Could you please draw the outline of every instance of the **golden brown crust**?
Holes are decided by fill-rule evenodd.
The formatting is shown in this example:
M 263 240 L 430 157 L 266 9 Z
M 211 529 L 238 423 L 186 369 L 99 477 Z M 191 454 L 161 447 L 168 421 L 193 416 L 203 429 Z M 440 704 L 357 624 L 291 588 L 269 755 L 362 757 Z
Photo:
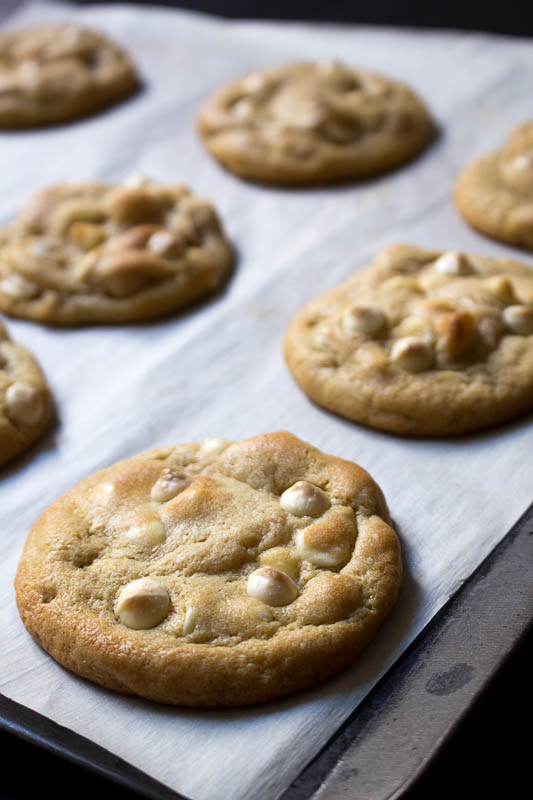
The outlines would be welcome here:
M 208 707 L 241 705 L 268 700 L 306 687 L 347 665 L 364 649 L 394 603 L 402 574 L 398 540 L 391 527 L 382 493 L 367 473 L 357 465 L 326 455 L 288 433 L 274 433 L 233 444 L 219 441 L 154 450 L 96 473 L 58 500 L 40 517 L 29 535 L 16 579 L 17 601 L 23 621 L 34 638 L 59 662 L 75 672 L 108 688 L 168 703 Z M 321 568 L 298 553 L 298 534 L 342 514 L 344 530 L 350 518 L 353 531 L 352 549 L 343 568 Z M 150 629 L 134 630 L 116 617 L 123 586 L 146 576 L 154 580 L 170 597 L 170 612 Z M 260 601 L 247 591 L 247 581 L 270 553 L 278 559 L 281 551 L 292 553 L 298 596 L 281 606 Z M 285 512 L 279 495 L 298 480 L 311 481 L 328 493 L 332 506 L 316 518 Z M 164 481 L 182 481 L 170 500 L 154 501 Z M 314 546 L 332 548 L 332 530 Z
M 49 424 L 52 411 L 52 400 L 44 377 L 34 357 L 21 345 L 11 341 L 4 327 L 0 322 L 0 466 L 3 466 L 29 447 L 40 437 Z
M 533 271 L 513 261 L 398 245 L 383 250 L 367 268 L 355 274 L 348 281 L 304 307 L 291 322 L 285 338 L 285 357 L 294 376 L 302 388 L 315 402 L 352 420 L 383 430 L 410 435 L 451 435 L 472 431 L 507 421 L 533 408 Z M 374 330 L 360 330 L 363 325 Z
M 423 149 L 433 135 L 433 124 L 425 106 L 408 87 L 367 71 L 350 68 L 336 62 L 290 64 L 246 76 L 216 91 L 207 101 L 198 115 L 198 129 L 207 148 L 218 161 L 241 177 L 269 183 L 308 184 L 362 177 L 384 171 L 405 162 Z
M 74 325 L 111 322 L 118 323 L 152 318 L 177 309 L 218 287 L 227 275 L 233 261 L 233 254 L 213 207 L 181 185 L 163 186 L 135 174 L 118 186 L 88 183 L 62 184 L 47 188 L 32 196 L 15 221 L 0 232 L 0 307 L 6 314 L 57 325 Z
M 138 89 L 139 83 L 134 67 L 122 50 L 101 34 L 69 23 L 42 26 L 25 30 L 0 34 L 0 128 L 23 128 L 57 123 L 87 115 L 124 99 Z
M 484 157 L 464 169 L 456 182 L 455 197 L 458 208 L 465 219 L 475 228 L 486 235 L 513 245 L 533 250 L 533 123 L 527 123 L 516 128 L 511 134 L 503 150 Z

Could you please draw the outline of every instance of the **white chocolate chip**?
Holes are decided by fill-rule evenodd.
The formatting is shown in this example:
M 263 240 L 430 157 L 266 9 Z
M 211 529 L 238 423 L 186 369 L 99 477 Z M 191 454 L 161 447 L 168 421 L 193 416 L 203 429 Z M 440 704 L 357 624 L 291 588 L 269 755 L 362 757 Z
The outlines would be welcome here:
M 231 106 L 231 110 L 234 115 L 235 116 L 240 119 L 247 117 L 253 113 L 254 107 L 250 101 L 246 99 L 240 99 Z
M 140 171 L 135 171 L 125 178 L 122 182 L 122 186 L 129 189 L 132 189 L 145 187 L 151 184 L 150 178 Z
M 154 547 L 162 543 L 166 537 L 166 532 L 163 523 L 159 520 L 154 519 L 150 521 L 134 524 L 125 531 L 125 536 L 127 540 L 140 544 L 145 547 Z
M 162 503 L 166 502 L 174 497 L 189 485 L 190 479 L 183 473 L 177 472 L 173 467 L 165 467 L 162 471 L 158 479 L 151 489 L 151 499 L 157 502 Z
M 306 481 L 298 481 L 285 491 L 283 493 L 280 498 L 280 505 L 286 511 L 296 516 L 311 516 L 315 517 L 320 515 L 330 507 L 331 503 L 327 495 L 318 487 Z
M 148 249 L 152 252 L 158 255 L 165 255 L 175 244 L 175 238 L 169 231 L 161 230 L 151 235 L 147 243 Z
M 384 325 L 385 319 L 385 315 L 380 308 L 374 305 L 360 305 L 352 308 L 344 314 L 342 321 L 342 325 L 345 332 L 352 335 L 359 334 L 371 334 L 377 331 Z
M 459 276 L 473 273 L 472 269 L 466 256 L 458 251 L 449 251 L 440 256 L 433 264 L 434 268 L 439 272 L 443 274 Z
M 44 398 L 41 390 L 22 382 L 15 382 L 9 386 L 5 394 L 5 398 L 8 414 L 18 421 L 30 425 L 37 424 L 42 417 L 44 409 Z
M 28 280 L 17 273 L 11 273 L 0 281 L 0 291 L 12 297 L 23 299 L 33 297 L 38 291 L 38 286 L 34 283 Z
M 183 623 L 182 633 L 185 635 L 192 633 L 196 625 L 198 615 L 196 609 L 193 607 L 187 607 Z
M 221 438 L 213 437 L 204 440 L 201 444 L 200 449 L 203 455 L 217 455 L 221 453 L 229 446 L 230 442 Z
M 503 310 L 503 318 L 506 325 L 509 330 L 516 334 L 525 336 L 533 334 L 533 306 L 519 305 L 511 305 Z
M 296 544 L 297 550 L 302 559 L 309 561 L 317 566 L 328 569 L 334 569 L 339 568 L 345 565 L 349 558 L 350 552 L 344 544 L 337 546 L 333 545 L 326 549 L 320 549 L 310 543 L 305 530 L 300 530 L 296 537 Z
M 431 347 L 424 339 L 414 336 L 406 336 L 396 341 L 393 345 L 391 351 L 391 359 L 401 367 L 411 372 L 417 372 L 425 370 L 431 367 L 433 360 L 433 352 Z
M 295 599 L 298 594 L 298 588 L 292 579 L 285 573 L 273 567 L 265 566 L 254 571 L 249 577 L 247 583 L 247 593 L 249 596 L 259 600 L 270 606 L 281 606 L 289 604 Z
M 147 629 L 155 627 L 167 616 L 170 605 L 170 599 L 167 589 L 157 581 L 149 577 L 133 580 L 122 589 L 115 603 L 114 612 L 121 623 L 132 629 Z

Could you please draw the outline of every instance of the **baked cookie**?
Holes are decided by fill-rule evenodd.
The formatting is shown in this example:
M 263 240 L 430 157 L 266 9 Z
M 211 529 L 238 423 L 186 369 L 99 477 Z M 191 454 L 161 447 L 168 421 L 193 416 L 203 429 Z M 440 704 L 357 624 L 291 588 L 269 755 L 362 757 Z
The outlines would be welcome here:
M 227 274 L 233 260 L 232 250 L 223 233 L 216 214 L 209 203 L 193 195 L 182 185 L 162 186 L 134 174 L 121 185 L 82 183 L 56 185 L 34 194 L 13 224 L 0 231 L 0 309 L 10 315 L 57 325 L 134 321 L 162 315 L 181 307 L 219 286 Z
M 140 86 L 134 67 L 121 49 L 99 33 L 70 23 L 44 26 L 0 34 L 0 128 L 20 128 L 58 123 L 88 114 L 117 102 L 132 94 Z
M 44 377 L 36 361 L 26 348 L 10 339 L 4 326 L 0 322 L 0 466 L 4 465 L 29 447 L 42 435 L 50 420 L 52 409 L 51 397 Z
M 519 126 L 513 131 L 502 151 L 486 156 L 465 169 L 460 175 L 456 185 L 455 197 L 458 208 L 463 216 L 474 228 L 495 239 L 533 250 L 533 122 Z
M 401 578 L 400 550 L 381 490 L 361 466 L 325 454 L 288 433 L 279 432 L 234 443 L 220 439 L 154 450 L 114 465 L 90 477 L 55 502 L 37 521 L 27 541 L 16 579 L 17 602 L 24 624 L 38 643 L 65 667 L 105 687 L 166 703 L 201 707 L 234 706 L 269 700 L 309 686 L 351 663 L 369 642 L 394 603 Z
M 303 308 L 292 321 L 285 338 L 285 357 L 296 380 L 309 397 L 323 407 L 368 426 L 406 435 L 447 435 L 464 433 L 501 423 L 533 409 L 533 271 L 513 261 L 398 245 L 383 250 L 367 268 L 357 273 L 346 282 Z
M 310 184 L 342 179 L 359 178 L 387 170 L 410 159 L 427 144 L 433 133 L 433 125 L 424 105 L 409 88 L 402 84 L 368 71 L 347 67 L 335 61 L 311 63 L 295 63 L 251 74 L 215 92 L 200 111 L 198 121 L 200 135 L 211 154 L 228 169 L 244 178 L 270 183 Z

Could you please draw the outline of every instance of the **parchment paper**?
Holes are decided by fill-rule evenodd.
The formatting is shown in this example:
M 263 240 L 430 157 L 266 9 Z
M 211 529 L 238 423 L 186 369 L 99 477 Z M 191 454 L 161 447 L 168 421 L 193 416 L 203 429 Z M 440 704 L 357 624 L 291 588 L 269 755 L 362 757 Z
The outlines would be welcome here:
M 34 351 L 45 369 L 57 403 L 58 425 L 39 447 L 2 472 L 0 484 L 1 539 L 0 688 L 3 693 L 99 743 L 167 785 L 197 800 L 223 798 L 272 800 L 289 784 L 411 641 L 509 529 L 531 501 L 533 432 L 530 419 L 478 436 L 458 440 L 412 441 L 365 430 L 314 407 L 296 386 L 281 358 L 281 338 L 291 317 L 301 305 L 361 268 L 381 246 L 398 241 L 498 255 L 514 253 L 470 231 L 454 210 L 451 199 L 452 180 L 462 165 L 502 142 L 509 127 L 531 116 L 532 43 L 488 36 L 352 27 L 235 23 L 169 10 L 95 6 L 81 10 L 34 2 L 8 21 L 11 27 L 53 19 L 75 19 L 102 28 L 127 47 L 136 58 L 145 80 L 145 93 L 106 114 L 63 127 L 0 135 L 0 223 L 7 222 L 34 188 L 65 179 L 117 180 L 138 168 L 160 180 L 184 182 L 215 202 L 240 255 L 235 275 L 223 295 L 184 314 L 154 324 L 61 331 L 19 321 L 8 321 L 11 334 Z M 153 446 L 218 436 L 237 439 L 284 427 L 326 451 L 357 461 L 369 470 L 383 488 L 402 539 L 407 575 L 399 604 L 367 653 L 349 670 L 315 690 L 254 709 L 215 713 L 180 710 L 108 693 L 64 671 L 31 641 L 17 615 L 12 582 L 25 537 L 37 515 L 63 491 L 99 468 Z M 211 89 L 234 76 L 288 59 L 332 57 L 379 70 L 413 84 L 430 105 L 443 128 L 439 140 L 422 158 L 386 177 L 356 185 L 314 190 L 283 190 L 246 184 L 221 170 L 202 149 L 192 126 L 195 109 Z

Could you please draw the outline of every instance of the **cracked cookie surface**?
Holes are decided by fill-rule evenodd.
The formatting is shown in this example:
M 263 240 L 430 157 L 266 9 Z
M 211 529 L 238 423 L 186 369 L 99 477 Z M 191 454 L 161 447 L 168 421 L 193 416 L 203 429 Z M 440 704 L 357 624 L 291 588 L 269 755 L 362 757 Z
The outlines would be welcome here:
M 486 235 L 510 244 L 533 250 L 533 121 L 520 126 L 512 131 L 505 146 L 501 151 L 486 156 L 464 169 L 457 181 L 455 192 L 456 203 L 463 217 L 475 228 Z
M 433 135 L 433 125 L 426 107 L 407 86 L 369 71 L 351 68 L 337 62 L 326 61 L 313 63 L 295 63 L 251 74 L 216 91 L 198 113 L 199 132 L 209 152 L 228 169 L 245 178 L 269 183 L 306 184 L 362 177 L 385 171 L 405 162 L 421 151 Z
M 4 326 L 0 322 L 0 466 L 4 465 L 28 448 L 42 435 L 50 420 L 52 409 L 52 400 L 44 377 L 35 359 L 25 347 L 11 340 Z
M 162 186 L 136 173 L 120 185 L 93 183 L 60 184 L 43 190 L 32 196 L 15 221 L 0 231 L 0 309 L 10 315 L 57 325 L 126 322 L 151 318 L 177 310 L 218 287 L 226 276 L 233 262 L 233 254 L 213 207 L 181 185 Z
M 89 114 L 124 99 L 140 86 L 134 67 L 121 49 L 101 34 L 70 23 L 44 26 L 0 34 L 0 128 L 22 128 L 57 123 Z
M 464 433 L 502 423 L 533 409 L 533 271 L 514 261 L 448 251 L 429 250 L 397 244 L 381 251 L 372 263 L 343 284 L 304 307 L 294 318 L 285 336 L 285 356 L 292 373 L 307 395 L 320 405 L 354 421 L 391 432 L 410 435 L 448 435 Z
M 399 546 L 381 490 L 365 471 L 353 463 L 323 453 L 283 431 L 235 443 L 220 439 L 153 450 L 92 475 L 57 501 L 37 521 L 28 538 L 16 579 L 17 601 L 24 624 L 39 644 L 64 666 L 105 687 L 167 703 L 201 707 L 232 706 L 268 700 L 309 686 L 351 663 L 366 646 L 394 603 L 402 574 Z

